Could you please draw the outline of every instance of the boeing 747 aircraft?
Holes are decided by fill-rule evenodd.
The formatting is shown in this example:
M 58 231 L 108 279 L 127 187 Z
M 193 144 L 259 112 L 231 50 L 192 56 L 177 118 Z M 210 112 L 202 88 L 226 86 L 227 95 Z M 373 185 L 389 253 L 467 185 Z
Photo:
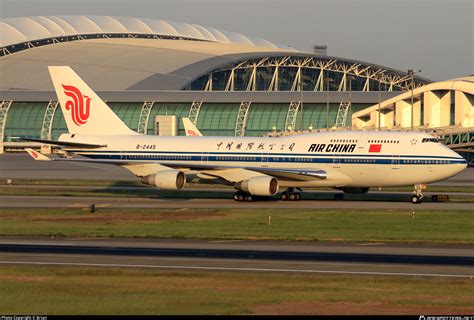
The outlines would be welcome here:
M 121 120 L 69 66 L 48 67 L 67 125 L 69 133 L 62 134 L 57 141 L 34 139 L 24 139 L 60 146 L 66 156 L 62 158 L 50 158 L 30 149 L 26 149 L 34 159 L 91 162 L 118 165 L 131 171 L 145 183 L 163 189 L 180 190 L 189 181 L 233 186 L 237 191 L 234 196 L 235 201 L 249 201 L 258 196 L 273 196 L 282 188 L 287 188 L 280 196 L 280 200 L 299 200 L 301 188 L 330 187 L 349 193 L 365 193 L 371 188 L 414 185 L 415 189 L 411 199 L 413 203 L 420 203 L 423 197 L 420 186 L 445 179 L 457 174 L 466 168 L 467 164 L 463 158 L 428 134 L 408 132 L 333 131 L 276 137 L 211 137 L 206 136 L 184 137 L 179 136 L 165 137 L 138 134 L 127 127 Z

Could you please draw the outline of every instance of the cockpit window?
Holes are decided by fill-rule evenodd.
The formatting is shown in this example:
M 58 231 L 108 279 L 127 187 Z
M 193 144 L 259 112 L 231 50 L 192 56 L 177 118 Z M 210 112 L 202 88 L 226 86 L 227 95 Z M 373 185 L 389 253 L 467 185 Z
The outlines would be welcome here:
M 423 138 L 422 141 L 422 143 L 432 142 L 437 143 L 440 141 L 436 138 Z

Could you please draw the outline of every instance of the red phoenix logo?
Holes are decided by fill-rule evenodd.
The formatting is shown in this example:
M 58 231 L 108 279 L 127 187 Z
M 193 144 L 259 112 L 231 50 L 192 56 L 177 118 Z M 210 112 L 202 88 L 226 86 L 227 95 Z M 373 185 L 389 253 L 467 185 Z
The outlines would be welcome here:
M 195 131 L 191 130 L 187 130 L 188 135 L 191 136 L 197 136 L 197 133 Z
M 92 99 L 87 96 L 82 94 L 80 90 L 74 86 L 62 85 L 65 91 L 63 92 L 71 99 L 66 102 L 65 106 L 66 110 L 71 110 L 72 120 L 76 125 L 80 126 L 86 123 L 89 117 L 90 111 L 90 100 Z

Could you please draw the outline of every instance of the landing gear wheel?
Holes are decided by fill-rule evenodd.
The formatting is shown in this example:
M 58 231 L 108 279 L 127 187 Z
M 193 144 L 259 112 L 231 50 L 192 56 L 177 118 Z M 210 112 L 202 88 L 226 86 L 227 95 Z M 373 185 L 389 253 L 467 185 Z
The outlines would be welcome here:
M 290 188 L 286 190 L 280 195 L 280 200 L 285 201 L 298 201 L 302 198 L 301 197 L 300 193 L 296 192 L 294 192 L 294 188 Z
M 234 194 L 233 198 L 235 201 L 242 202 L 247 201 L 249 202 L 254 200 L 254 199 L 250 193 L 243 192 L 239 191 L 238 191 Z
M 417 195 L 413 195 L 411 198 L 411 202 L 414 204 L 419 204 L 423 202 L 422 197 Z
M 235 201 L 241 202 L 245 200 L 245 197 L 243 193 L 241 192 L 236 192 L 233 197 Z

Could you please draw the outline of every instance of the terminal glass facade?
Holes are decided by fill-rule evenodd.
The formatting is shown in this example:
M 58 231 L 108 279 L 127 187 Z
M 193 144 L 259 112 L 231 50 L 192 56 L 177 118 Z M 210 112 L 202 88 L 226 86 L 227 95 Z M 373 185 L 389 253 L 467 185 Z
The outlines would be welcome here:
M 227 65 L 222 66 L 210 72 L 199 77 L 187 86 L 185 90 L 212 91 L 331 91 L 405 91 L 411 88 L 411 76 L 400 72 L 373 65 L 365 65 L 361 63 L 315 56 L 281 56 L 279 57 L 265 57 L 250 59 Z M 430 82 L 419 78 L 414 78 L 415 87 L 421 86 Z
M 9 110 L 4 134 L 6 142 L 17 141 L 19 137 L 40 138 L 45 113 L 48 102 L 14 102 Z M 203 103 L 200 110 L 196 126 L 204 135 L 215 136 L 231 136 L 235 135 L 235 129 L 240 103 Z M 284 131 L 289 104 L 285 103 L 252 103 L 248 111 L 245 136 L 259 136 L 267 134 L 275 127 L 277 131 Z M 147 134 L 151 135 L 155 133 L 154 120 L 156 115 L 175 115 L 178 119 L 178 135 L 185 135 L 181 117 L 188 117 L 191 103 L 172 103 L 160 102 L 154 104 L 148 119 Z M 314 129 L 326 128 L 326 118 L 327 108 L 325 103 L 303 103 L 303 113 L 299 112 L 294 129 L 301 130 L 301 115 L 303 115 L 303 129 L 307 130 L 311 125 Z M 137 130 L 143 102 L 131 102 L 127 103 L 117 102 L 108 102 L 111 108 L 132 130 Z M 54 141 L 63 133 L 67 132 L 66 124 L 60 107 L 57 107 L 52 123 L 51 137 Z M 334 125 L 339 104 L 329 104 L 329 120 L 330 128 Z M 353 104 L 350 112 L 347 116 L 347 126 L 350 126 L 350 114 L 368 107 L 370 104 Z

